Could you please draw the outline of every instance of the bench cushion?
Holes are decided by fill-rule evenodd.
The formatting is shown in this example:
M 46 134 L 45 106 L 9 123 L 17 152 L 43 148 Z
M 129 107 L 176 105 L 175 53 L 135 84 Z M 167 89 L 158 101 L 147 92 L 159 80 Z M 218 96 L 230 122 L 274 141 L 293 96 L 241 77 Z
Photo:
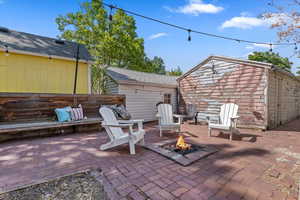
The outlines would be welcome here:
M 71 118 L 70 113 L 71 107 L 67 107 L 63 108 L 56 108 L 55 111 L 57 118 L 59 122 L 64 122 L 71 121 Z

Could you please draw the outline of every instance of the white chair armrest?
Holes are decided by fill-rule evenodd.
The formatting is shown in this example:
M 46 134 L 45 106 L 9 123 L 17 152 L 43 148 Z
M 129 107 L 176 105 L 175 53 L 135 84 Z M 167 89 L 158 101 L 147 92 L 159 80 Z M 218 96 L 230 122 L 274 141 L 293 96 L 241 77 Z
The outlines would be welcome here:
M 127 127 L 132 127 L 133 125 L 133 123 L 129 123 L 125 124 L 126 123 L 122 124 L 117 124 L 119 125 L 112 124 L 108 124 L 102 123 L 102 126 L 105 127 L 105 126 L 108 127 L 118 127 L 122 128 Z
M 138 128 L 139 130 L 143 130 L 143 125 L 144 119 L 135 119 L 133 120 L 117 120 L 120 122 L 118 123 L 125 124 L 123 123 L 128 124 L 136 124 L 134 123 L 138 124 Z
M 179 118 L 183 118 L 184 116 L 183 115 L 173 114 L 173 117 Z
M 135 124 L 131 123 L 126 123 L 126 124 L 124 123 L 116 125 L 112 124 L 108 124 L 102 123 L 102 126 L 105 127 L 113 127 L 124 128 L 128 128 L 129 130 L 129 135 L 131 138 L 133 131 L 133 125 Z
M 240 118 L 240 116 L 235 116 L 230 118 L 232 119 L 230 120 L 236 120 Z
M 118 120 L 119 123 L 133 123 L 144 122 L 144 119 L 136 119 L 132 120 Z

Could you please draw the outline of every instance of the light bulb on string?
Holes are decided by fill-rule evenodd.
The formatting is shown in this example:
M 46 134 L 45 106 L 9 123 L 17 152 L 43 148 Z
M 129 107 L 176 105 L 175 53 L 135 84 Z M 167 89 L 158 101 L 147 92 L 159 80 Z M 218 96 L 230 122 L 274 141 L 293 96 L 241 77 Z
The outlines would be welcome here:
M 295 43 L 295 45 L 294 50 L 297 51 L 298 50 L 297 43 Z
M 270 50 L 268 51 L 273 52 L 273 46 L 274 45 L 270 44 Z
M 272 0 L 266 4 L 270 5 L 268 6 L 273 6 L 274 5 L 274 1 Z
M 112 21 L 113 19 L 112 13 L 113 11 L 114 6 L 112 5 L 108 6 L 110 7 L 109 20 Z
M 53 58 L 50 54 L 48 58 L 50 63 L 53 63 Z
M 191 42 L 191 30 L 190 29 L 186 30 L 188 31 L 188 41 Z
M 9 52 L 8 47 L 9 46 L 5 45 L 6 50 L 5 51 L 5 56 L 9 56 Z

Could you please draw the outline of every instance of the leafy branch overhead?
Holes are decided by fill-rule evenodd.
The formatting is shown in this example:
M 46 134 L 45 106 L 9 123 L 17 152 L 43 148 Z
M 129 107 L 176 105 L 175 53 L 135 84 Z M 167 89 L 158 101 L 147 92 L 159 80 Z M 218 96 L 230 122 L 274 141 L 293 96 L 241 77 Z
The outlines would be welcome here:
M 298 0 L 269 0 L 271 1 L 267 4 L 271 7 L 270 11 L 263 14 L 263 17 L 271 23 L 271 28 L 277 29 L 278 31 L 277 33 L 280 40 L 283 41 L 299 43 L 300 41 L 300 33 L 299 31 L 300 27 L 299 23 L 300 19 L 300 11 L 299 13 L 300 5 L 300 1 Z

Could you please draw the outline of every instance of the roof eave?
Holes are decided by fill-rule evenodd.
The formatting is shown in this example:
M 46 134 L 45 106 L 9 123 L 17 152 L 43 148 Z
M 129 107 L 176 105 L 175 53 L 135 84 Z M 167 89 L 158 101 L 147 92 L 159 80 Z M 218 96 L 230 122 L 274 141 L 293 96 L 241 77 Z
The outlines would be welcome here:
M 166 84 L 154 83 L 145 82 L 135 81 L 118 80 L 113 79 L 119 84 L 135 85 L 139 85 L 152 86 L 156 87 L 160 86 L 158 87 L 171 88 L 177 88 L 177 84 L 175 85 Z
M 184 74 L 182 75 L 177 79 L 175 80 L 179 81 L 190 74 L 196 70 L 200 67 L 208 62 L 213 59 L 216 60 L 226 60 L 234 63 L 241 64 L 247 64 L 252 66 L 264 68 L 270 69 L 274 66 L 272 64 L 260 62 L 253 61 L 247 60 L 245 60 L 233 58 L 222 56 L 218 56 L 212 55 L 214 56 L 210 56 L 201 62 L 190 70 Z
M 50 55 L 39 53 L 35 53 L 27 51 L 18 50 L 14 50 L 10 49 L 9 52 L 18 54 L 29 55 L 43 57 L 49 58 L 50 57 L 55 59 L 59 59 L 72 61 L 76 61 L 76 58 L 64 57 L 65 56 Z M 91 60 L 87 60 L 79 59 L 79 62 L 85 63 L 92 64 L 95 62 Z M 2 47 L 0 47 L 0 51 L 5 52 L 6 52 L 6 49 Z

